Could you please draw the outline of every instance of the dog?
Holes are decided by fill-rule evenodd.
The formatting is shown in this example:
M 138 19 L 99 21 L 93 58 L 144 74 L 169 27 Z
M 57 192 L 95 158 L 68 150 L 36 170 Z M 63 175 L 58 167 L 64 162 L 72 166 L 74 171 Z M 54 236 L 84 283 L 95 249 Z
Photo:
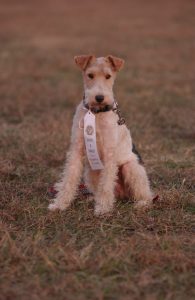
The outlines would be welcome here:
M 68 208 L 76 196 L 78 186 L 83 175 L 85 183 L 94 196 L 95 204 L 95 208 L 94 212 L 96 216 L 107 214 L 113 210 L 115 199 L 127 197 L 133 199 L 135 208 L 145 208 L 151 205 L 153 196 L 146 171 L 138 154 L 133 144 L 130 132 L 124 123 L 124 119 L 121 117 L 119 109 L 113 93 L 113 85 L 117 74 L 122 68 L 124 64 L 124 60 L 120 58 L 110 55 L 106 57 L 99 57 L 97 58 L 93 55 L 83 55 L 75 57 L 75 62 L 82 72 L 84 84 L 84 95 L 83 99 L 77 108 L 73 120 L 70 147 L 62 176 L 60 181 L 56 183 L 55 187 L 57 191 L 56 197 L 49 206 L 49 210 L 64 210 Z M 104 167 L 93 170 L 87 157 L 84 132 L 84 118 L 88 112 L 92 113 L 95 117 L 95 128 L 97 150 L 100 161 Z

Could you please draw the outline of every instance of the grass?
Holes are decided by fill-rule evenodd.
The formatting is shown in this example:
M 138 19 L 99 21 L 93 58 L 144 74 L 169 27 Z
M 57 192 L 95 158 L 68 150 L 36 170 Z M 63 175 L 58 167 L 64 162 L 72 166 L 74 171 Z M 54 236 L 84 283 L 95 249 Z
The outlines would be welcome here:
M 54 5 L 52 1 L 27 2 L 22 0 L 9 3 L 3 1 L 0 5 L 0 186 L 1 207 L 0 274 L 0 299 L 32 300 L 43 299 L 81 300 L 85 299 L 112 300 L 194 299 L 194 212 L 195 179 L 194 174 L 195 151 L 194 144 L 195 131 L 194 104 L 194 22 L 195 4 L 191 1 L 184 3 L 177 1 L 152 2 L 138 1 L 99 1 L 95 3 L 87 0 L 80 2 L 59 1 Z M 56 181 L 62 168 L 69 142 L 72 117 L 76 106 L 82 96 L 81 75 L 74 65 L 73 56 L 81 53 L 94 53 L 98 55 L 114 54 L 125 58 L 126 62 L 125 68 L 118 77 L 115 88 L 117 97 L 135 142 L 143 157 L 154 189 L 160 196 L 152 208 L 143 214 L 134 211 L 131 203 L 123 201 L 117 203 L 112 216 L 101 218 L 93 217 L 93 202 L 83 198 L 78 198 L 67 212 L 49 213 L 47 207 L 50 200 L 47 194 L 48 187 Z

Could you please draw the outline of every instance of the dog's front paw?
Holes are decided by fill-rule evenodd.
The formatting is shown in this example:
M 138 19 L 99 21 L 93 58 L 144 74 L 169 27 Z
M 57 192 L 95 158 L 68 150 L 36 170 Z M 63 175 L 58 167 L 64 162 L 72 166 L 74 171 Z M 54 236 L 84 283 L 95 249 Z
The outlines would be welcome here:
M 107 207 L 99 205 L 97 205 L 95 206 L 95 210 L 94 212 L 95 216 L 100 216 L 107 215 L 112 212 L 113 208 L 113 204 L 112 206 L 107 206 Z
M 150 208 L 152 204 L 152 200 L 138 200 L 140 201 L 136 201 L 135 205 L 134 203 L 134 208 L 137 210 L 144 210 Z
M 56 201 L 53 203 L 49 204 L 48 209 L 51 211 L 61 210 L 65 210 L 68 206 L 69 205 L 58 203 L 60 202 Z
M 49 203 L 48 209 L 51 211 L 59 210 L 60 209 L 58 205 L 55 203 L 51 203 L 50 205 Z

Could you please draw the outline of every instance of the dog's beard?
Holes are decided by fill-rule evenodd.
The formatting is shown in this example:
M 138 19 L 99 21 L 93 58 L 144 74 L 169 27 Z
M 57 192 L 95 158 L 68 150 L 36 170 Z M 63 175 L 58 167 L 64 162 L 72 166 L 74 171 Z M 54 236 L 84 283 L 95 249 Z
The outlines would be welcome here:
M 105 112 L 108 111 L 112 110 L 114 107 L 115 103 L 114 99 L 100 103 L 98 103 L 94 101 L 86 101 L 89 99 L 85 98 L 85 106 L 93 112 L 96 113 L 96 112 L 105 111 Z
M 96 113 L 100 112 L 104 112 L 112 110 L 114 107 L 114 100 L 113 103 L 108 103 L 110 104 L 104 103 L 100 103 L 102 104 L 97 103 L 93 103 L 93 104 L 86 103 L 86 105 L 85 106 L 93 112 Z
M 111 106 L 111 104 L 98 105 L 91 108 L 92 111 L 96 112 L 101 110 L 104 111 L 108 111 L 112 109 L 114 104 L 114 102 Z
M 85 107 L 89 109 L 94 113 L 102 111 L 108 111 L 114 108 L 115 101 L 114 98 L 113 93 L 109 91 L 99 91 L 98 89 L 94 90 L 95 89 L 91 90 L 86 88 L 84 94 L 84 99 Z M 98 103 L 95 99 L 95 95 L 99 95 L 97 94 L 103 94 L 104 96 L 104 101 L 100 103 Z

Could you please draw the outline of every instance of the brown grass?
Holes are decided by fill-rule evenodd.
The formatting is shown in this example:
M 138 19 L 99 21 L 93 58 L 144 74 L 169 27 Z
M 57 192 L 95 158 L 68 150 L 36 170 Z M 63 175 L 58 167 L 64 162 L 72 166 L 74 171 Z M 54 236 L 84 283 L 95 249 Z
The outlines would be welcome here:
M 193 1 L 68 1 L 1 1 L 0 6 L 0 184 L 1 212 L 0 298 L 5 300 L 44 299 L 72 300 L 95 299 L 101 300 L 156 299 L 194 299 L 193 288 L 193 248 L 195 226 L 193 222 L 194 204 L 194 158 L 195 120 L 194 111 L 195 53 L 194 49 L 195 27 L 195 6 Z M 69 141 L 72 116 L 76 105 L 80 101 L 82 94 L 81 77 L 73 62 L 73 55 L 93 52 L 97 55 L 115 54 L 126 59 L 126 66 L 119 76 L 116 85 L 116 94 L 122 110 L 131 129 L 134 140 L 144 159 L 154 188 L 160 196 L 153 208 L 145 213 L 136 213 L 129 202 L 118 203 L 112 217 L 99 219 L 93 216 L 93 203 L 85 199 L 78 199 L 66 213 L 48 213 L 47 208 L 49 201 L 47 194 L 47 187 L 56 180 L 62 167 Z

